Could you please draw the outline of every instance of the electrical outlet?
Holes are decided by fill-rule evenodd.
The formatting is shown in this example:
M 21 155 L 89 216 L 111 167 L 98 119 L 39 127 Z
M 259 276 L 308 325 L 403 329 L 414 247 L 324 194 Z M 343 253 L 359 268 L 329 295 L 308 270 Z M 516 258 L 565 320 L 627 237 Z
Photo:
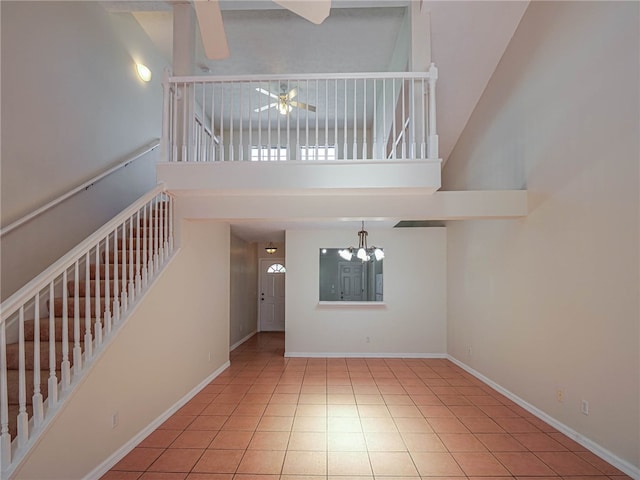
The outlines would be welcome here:
M 119 414 L 118 412 L 114 412 L 112 415 L 111 420 L 111 428 L 113 429 L 117 427 L 119 423 Z
M 563 389 L 559 388 L 556 391 L 556 398 L 559 403 L 564 403 L 565 398 L 565 394 Z
M 209 350 L 208 355 L 208 360 L 210 363 L 211 359 L 211 353 Z
M 469 346 L 468 349 L 468 357 L 472 357 L 473 355 L 473 350 L 471 346 Z
M 589 415 L 589 403 L 588 401 L 583 399 L 581 402 L 581 413 L 585 415 Z
M 367 343 L 370 343 L 370 338 L 368 335 L 365 339 L 366 344 Z

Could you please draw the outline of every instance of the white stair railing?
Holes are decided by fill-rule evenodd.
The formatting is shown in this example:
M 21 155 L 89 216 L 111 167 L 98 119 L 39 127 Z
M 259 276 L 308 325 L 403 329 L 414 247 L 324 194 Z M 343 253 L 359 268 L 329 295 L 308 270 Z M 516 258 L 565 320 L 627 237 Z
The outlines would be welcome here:
M 374 73 L 249 76 L 194 76 L 172 77 L 166 71 L 164 81 L 164 113 L 161 161 L 201 162 L 230 161 L 407 159 L 438 160 L 438 141 L 435 116 L 435 89 L 437 70 L 433 63 L 428 72 Z
M 165 190 L 164 185 L 159 185 L 118 215 L 40 275 L 0 305 L 0 473 L 2 478 L 8 478 L 88 368 L 173 252 L 173 199 Z

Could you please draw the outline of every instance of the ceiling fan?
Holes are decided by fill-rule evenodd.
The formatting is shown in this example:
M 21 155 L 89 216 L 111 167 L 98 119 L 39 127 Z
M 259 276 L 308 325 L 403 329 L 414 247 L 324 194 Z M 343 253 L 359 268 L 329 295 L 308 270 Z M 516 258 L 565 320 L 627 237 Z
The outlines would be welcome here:
M 218 0 L 193 0 L 196 15 L 200 29 L 203 44 L 206 56 L 210 59 L 215 60 L 226 59 L 229 55 L 229 50 Z M 331 0 L 272 0 L 277 4 L 306 19 L 315 24 L 320 24 L 329 16 L 331 5 Z
M 293 108 L 305 109 L 311 112 L 316 112 L 316 107 L 312 105 L 307 104 L 293 100 L 298 94 L 298 89 L 296 86 L 288 92 L 286 90 L 287 86 L 281 83 L 281 93 L 277 94 L 259 87 L 255 89 L 260 93 L 276 100 L 276 101 L 264 106 L 255 109 L 254 112 L 261 112 L 273 108 L 277 110 L 280 114 L 285 115 L 292 111 Z

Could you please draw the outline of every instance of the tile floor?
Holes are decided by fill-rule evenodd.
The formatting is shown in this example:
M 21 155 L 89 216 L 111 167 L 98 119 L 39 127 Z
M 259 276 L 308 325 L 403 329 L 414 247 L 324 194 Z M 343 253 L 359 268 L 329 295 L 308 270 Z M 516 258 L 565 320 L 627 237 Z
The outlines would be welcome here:
M 284 359 L 284 335 L 279 333 L 260 333 L 231 353 L 231 366 L 142 442 L 103 476 L 102 480 L 184 480 L 358 480 L 433 477 L 535 477 L 539 480 L 565 478 L 573 480 L 620 479 L 630 478 L 448 361 L 441 359 Z

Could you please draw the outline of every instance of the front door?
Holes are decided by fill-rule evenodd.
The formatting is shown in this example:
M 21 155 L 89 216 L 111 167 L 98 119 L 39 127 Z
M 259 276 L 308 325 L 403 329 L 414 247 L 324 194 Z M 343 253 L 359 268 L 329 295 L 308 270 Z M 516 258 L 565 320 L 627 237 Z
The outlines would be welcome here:
M 285 272 L 284 259 L 270 259 L 261 259 L 260 264 L 259 309 L 259 325 L 260 331 L 285 331 Z

